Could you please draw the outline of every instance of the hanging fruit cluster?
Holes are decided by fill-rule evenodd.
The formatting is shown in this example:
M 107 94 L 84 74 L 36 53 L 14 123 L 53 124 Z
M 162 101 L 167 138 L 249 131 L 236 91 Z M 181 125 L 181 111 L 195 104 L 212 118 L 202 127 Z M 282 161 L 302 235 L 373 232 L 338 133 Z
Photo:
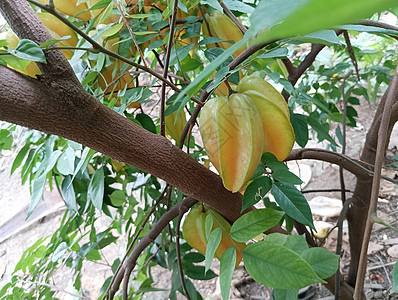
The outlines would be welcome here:
M 295 138 L 292 126 L 289 120 L 289 111 L 286 103 L 282 95 L 263 79 L 255 76 L 247 76 L 240 81 L 237 87 L 237 92 L 230 95 L 211 99 L 203 106 L 199 122 L 199 128 L 205 150 L 210 160 L 221 176 L 224 186 L 233 193 L 242 189 L 252 177 L 260 161 L 262 153 L 271 152 L 282 162 L 289 154 L 294 144 Z
M 219 214 L 213 209 L 205 205 L 198 203 L 190 210 L 185 219 L 182 228 L 183 236 L 189 245 L 201 253 L 205 255 L 208 242 L 208 238 L 206 235 L 206 219 L 208 215 L 211 215 L 213 219 L 213 226 L 210 232 L 214 231 L 217 228 L 221 228 L 222 234 L 221 241 L 215 253 L 215 257 L 220 260 L 223 253 L 230 247 L 234 246 L 236 250 L 236 262 L 235 266 L 237 266 L 242 259 L 242 251 L 245 249 L 246 245 L 235 241 L 229 235 L 232 226 Z

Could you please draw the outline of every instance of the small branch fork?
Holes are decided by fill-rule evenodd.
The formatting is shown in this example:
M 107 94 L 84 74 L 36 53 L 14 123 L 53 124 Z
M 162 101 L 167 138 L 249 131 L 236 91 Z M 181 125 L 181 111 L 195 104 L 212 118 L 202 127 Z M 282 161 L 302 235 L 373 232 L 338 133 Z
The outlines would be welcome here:
M 387 95 L 386 101 L 381 119 L 381 122 L 378 133 L 378 138 L 374 174 L 372 182 L 372 191 L 370 201 L 370 205 L 368 213 L 362 245 L 360 259 L 355 288 L 354 297 L 355 300 L 360 300 L 361 298 L 363 287 L 366 272 L 367 260 L 367 249 L 369 244 L 373 222 L 373 217 L 377 215 L 377 204 L 379 188 L 380 188 L 381 173 L 385 150 L 387 143 L 387 138 L 392 109 L 397 94 L 398 84 L 398 67 L 397 67 L 391 81 Z

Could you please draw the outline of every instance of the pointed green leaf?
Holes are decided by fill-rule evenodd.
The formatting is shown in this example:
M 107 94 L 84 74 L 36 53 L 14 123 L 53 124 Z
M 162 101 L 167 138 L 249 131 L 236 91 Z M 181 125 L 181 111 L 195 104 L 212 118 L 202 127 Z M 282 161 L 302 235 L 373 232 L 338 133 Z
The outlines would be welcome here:
M 249 274 L 258 282 L 264 285 L 278 289 L 299 289 L 304 287 L 313 283 L 324 282 L 321 278 L 319 278 L 308 263 L 295 252 L 281 245 L 266 241 L 262 241 L 249 245 L 243 252 L 243 258 L 245 266 Z
M 257 178 L 252 182 L 248 185 L 244 193 L 242 201 L 242 212 L 260 201 L 264 198 L 271 188 L 272 184 L 272 183 L 269 177 L 262 176 L 262 177 Z
M 44 63 L 46 63 L 46 61 L 44 53 L 42 49 L 34 42 L 30 40 L 25 39 L 21 39 L 18 44 L 18 45 L 16 49 L 8 48 L 9 53 L 13 54 L 15 56 L 26 60 Z
M 57 169 L 61 174 L 65 176 L 68 175 L 72 175 L 74 171 L 75 153 L 74 149 L 70 147 L 69 146 L 59 158 L 57 164 Z
M 339 265 L 339 256 L 332 252 L 324 248 L 320 247 L 313 247 L 315 248 L 310 248 L 304 251 L 301 255 L 311 266 L 316 273 L 319 277 L 325 279 L 335 274 L 338 269 Z
M 66 176 L 63 181 L 62 184 L 61 188 L 65 203 L 69 210 L 76 212 L 78 211 L 77 203 L 76 200 L 76 196 L 73 185 L 71 183 L 71 176 Z
M 90 183 L 88 189 L 88 196 L 89 198 L 92 202 L 95 208 L 96 208 L 101 211 L 102 211 L 102 206 L 104 194 L 104 174 L 102 166 L 101 168 L 96 170 L 90 181 Z
M 313 223 L 312 215 L 311 210 L 307 201 L 301 192 L 297 190 L 294 186 L 282 183 L 277 182 L 272 184 L 272 193 L 274 196 L 275 200 L 283 211 L 292 218 L 301 223 L 315 229 Z
M 271 208 L 267 208 L 263 209 L 259 209 L 251 211 L 245 214 L 235 221 L 231 228 L 230 234 L 233 239 L 239 242 L 245 242 L 252 238 L 253 238 L 276 225 L 280 220 L 284 213 L 280 211 L 275 210 Z
M 235 268 L 236 256 L 236 250 L 234 246 L 233 246 L 229 248 L 228 248 L 223 254 L 221 258 L 220 265 L 220 285 L 221 293 L 223 300 L 227 300 L 229 298 L 230 288 L 232 280 L 233 273 Z
M 212 231 L 209 237 L 206 249 L 205 260 L 205 272 L 207 272 L 210 268 L 215 252 L 219 245 L 221 241 L 222 236 L 222 232 L 221 228 L 216 228 L 216 229 Z

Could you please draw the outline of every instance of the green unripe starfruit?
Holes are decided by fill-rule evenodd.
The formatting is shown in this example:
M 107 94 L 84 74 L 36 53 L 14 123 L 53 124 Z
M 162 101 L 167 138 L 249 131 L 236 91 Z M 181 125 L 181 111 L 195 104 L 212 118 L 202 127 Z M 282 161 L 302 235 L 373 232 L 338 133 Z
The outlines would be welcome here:
M 206 254 L 207 240 L 205 227 L 207 215 L 211 215 L 213 218 L 213 225 L 211 232 L 217 228 L 221 228 L 222 232 L 222 236 L 221 241 L 215 253 L 215 257 L 220 260 L 222 255 L 229 247 L 234 246 L 236 250 L 236 261 L 235 268 L 242 259 L 242 252 L 246 246 L 244 243 L 240 243 L 232 239 L 229 235 L 232 226 L 218 213 L 213 209 L 208 206 L 198 203 L 193 207 L 192 207 L 185 219 L 182 228 L 183 236 L 189 245 L 202 254 Z

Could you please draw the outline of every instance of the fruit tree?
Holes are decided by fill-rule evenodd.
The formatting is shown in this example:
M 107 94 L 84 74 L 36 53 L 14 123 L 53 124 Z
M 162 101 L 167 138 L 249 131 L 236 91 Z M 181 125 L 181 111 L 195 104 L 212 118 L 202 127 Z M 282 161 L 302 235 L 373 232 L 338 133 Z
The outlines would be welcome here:
M 0 290 L 0 298 L 55 299 L 58 293 L 48 284 L 57 267 L 71 268 L 76 292 L 81 292 L 81 271 L 85 260 L 101 260 L 101 250 L 123 238 L 128 242 L 121 257 L 116 253 L 108 268 L 113 271 L 99 292 L 101 299 L 136 299 L 152 288 L 151 266 L 159 265 L 172 271 L 170 298 L 175 300 L 178 292 L 189 299 L 202 299 L 190 279 L 208 280 L 217 275 L 210 269 L 214 257 L 220 260 L 220 283 L 223 300 L 228 298 L 234 269 L 240 262 L 254 280 L 273 289 L 275 299 L 296 299 L 299 289 L 314 283 L 322 283 L 340 299 L 362 299 L 367 249 L 377 209 L 380 180 L 398 181 L 380 176 L 383 160 L 394 124 L 398 121 L 398 78 L 396 74 L 398 27 L 381 21 L 384 15 L 395 17 L 397 3 L 391 0 L 335 0 L 331 1 L 309 0 L 248 1 L 184 0 L 0 0 L 0 10 L 8 25 L 0 37 L 0 120 L 4 121 L 0 134 L 0 149 L 11 149 L 17 130 L 24 126 L 25 136 L 11 170 L 21 169 L 22 182 L 30 185 L 31 199 L 28 217 L 42 199 L 45 186 L 57 187 L 68 209 L 59 228 L 27 249 L 16 268 L 12 280 Z M 337 226 L 340 233 L 344 217 L 349 225 L 350 264 L 347 276 L 342 276 L 339 267 L 341 241 L 334 252 L 322 247 L 322 238 L 317 237 L 309 204 L 299 188 L 302 179 L 289 171 L 286 162 L 306 159 L 329 162 L 340 167 L 342 211 Z M 383 93 L 359 158 L 346 156 L 346 127 L 355 127 L 358 101 L 375 101 L 379 93 Z M 343 169 L 355 175 L 356 186 L 350 197 L 346 196 Z M 306 148 L 310 138 L 325 143 L 326 149 Z M 97 220 L 100 215 L 107 217 L 109 226 L 100 230 Z M 366 47 L 359 40 L 364 34 L 375 44 Z M 398 288 L 398 281 L 393 273 L 393 291 Z

